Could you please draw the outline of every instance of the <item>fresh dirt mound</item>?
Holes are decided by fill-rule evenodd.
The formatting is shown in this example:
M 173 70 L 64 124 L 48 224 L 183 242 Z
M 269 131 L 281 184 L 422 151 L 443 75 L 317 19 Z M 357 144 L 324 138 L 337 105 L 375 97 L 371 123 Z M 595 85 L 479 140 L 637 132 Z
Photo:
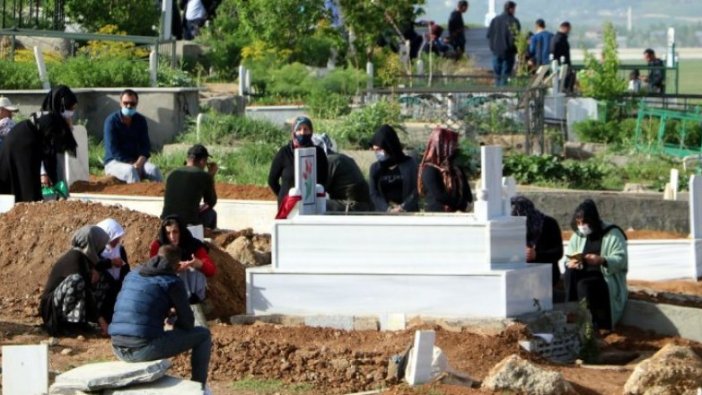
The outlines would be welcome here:
M 0 278 L 0 298 L 15 299 L 20 298 L 38 300 L 41 290 L 55 261 L 68 250 L 73 232 L 82 226 L 96 223 L 108 217 L 115 218 L 125 229 L 124 245 L 132 268 L 148 259 L 149 245 L 156 236 L 161 221 L 156 217 L 115 206 L 106 206 L 99 204 L 75 201 L 60 201 L 39 203 L 20 203 L 7 213 L 0 215 L 0 264 L 3 274 Z M 244 312 L 245 277 L 243 267 L 217 246 L 210 246 L 210 252 L 219 272 L 208 283 L 210 291 L 208 300 L 212 310 L 208 313 L 212 317 L 223 317 Z
M 163 196 L 165 189 L 165 183 L 147 182 L 143 182 L 131 184 L 126 184 L 113 177 L 108 176 L 104 177 L 97 177 L 91 176 L 91 181 L 77 181 L 72 184 L 70 191 L 74 193 L 93 193 L 117 195 L 146 196 Z M 215 187 L 219 198 L 224 199 L 251 200 L 260 200 L 271 201 L 277 198 L 269 188 L 255 185 L 241 185 L 222 183 L 217 183 Z

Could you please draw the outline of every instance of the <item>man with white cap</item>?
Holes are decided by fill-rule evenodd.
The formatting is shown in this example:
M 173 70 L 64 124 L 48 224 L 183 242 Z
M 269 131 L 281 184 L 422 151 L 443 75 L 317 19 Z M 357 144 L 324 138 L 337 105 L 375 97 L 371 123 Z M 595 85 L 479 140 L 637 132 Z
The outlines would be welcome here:
M 12 119 L 13 113 L 20 111 L 17 107 L 13 105 L 9 98 L 2 96 L 4 97 L 0 97 L 0 146 L 1 146 L 5 137 L 15 125 L 15 123 Z

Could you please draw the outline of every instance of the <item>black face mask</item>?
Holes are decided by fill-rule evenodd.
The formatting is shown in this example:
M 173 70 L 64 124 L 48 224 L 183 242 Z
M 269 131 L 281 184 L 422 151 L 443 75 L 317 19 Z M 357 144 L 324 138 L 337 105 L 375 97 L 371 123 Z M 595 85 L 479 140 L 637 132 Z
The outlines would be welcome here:
M 312 135 L 310 134 L 304 134 L 300 135 L 295 135 L 294 137 L 299 147 L 308 147 L 312 146 Z

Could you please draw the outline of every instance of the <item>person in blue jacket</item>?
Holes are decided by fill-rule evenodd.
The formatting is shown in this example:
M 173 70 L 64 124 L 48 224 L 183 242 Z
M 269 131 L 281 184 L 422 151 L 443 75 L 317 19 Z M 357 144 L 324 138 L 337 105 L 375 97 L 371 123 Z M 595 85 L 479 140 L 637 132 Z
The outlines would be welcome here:
M 138 94 L 130 89 L 125 89 L 120 96 L 121 109 L 113 113 L 106 118 L 104 125 L 104 134 L 103 141 L 105 149 L 104 163 L 105 167 L 105 173 L 125 182 L 134 183 L 147 179 L 158 182 L 162 181 L 162 176 L 157 166 L 148 161 L 151 149 L 146 118 L 137 112 L 138 100 Z
M 550 62 L 550 53 L 551 39 L 553 38 L 553 34 L 545 29 L 545 23 L 543 19 L 537 19 L 535 26 L 536 33 L 531 37 L 528 51 L 531 59 L 533 59 L 535 66 L 548 65 Z

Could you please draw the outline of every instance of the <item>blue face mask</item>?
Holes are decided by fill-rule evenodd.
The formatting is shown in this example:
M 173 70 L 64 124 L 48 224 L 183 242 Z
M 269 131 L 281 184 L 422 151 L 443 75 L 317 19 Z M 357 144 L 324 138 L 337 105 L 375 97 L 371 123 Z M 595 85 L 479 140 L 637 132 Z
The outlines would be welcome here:
M 299 147 L 307 147 L 312 146 L 312 135 L 310 134 L 304 134 L 300 135 L 295 135 L 294 137 Z
M 128 117 L 133 117 L 136 113 L 137 112 L 135 108 L 133 108 L 123 107 L 121 110 L 122 115 Z
M 386 154 L 384 150 L 379 150 L 375 152 L 376 159 L 381 162 L 383 162 L 389 159 L 389 156 Z

